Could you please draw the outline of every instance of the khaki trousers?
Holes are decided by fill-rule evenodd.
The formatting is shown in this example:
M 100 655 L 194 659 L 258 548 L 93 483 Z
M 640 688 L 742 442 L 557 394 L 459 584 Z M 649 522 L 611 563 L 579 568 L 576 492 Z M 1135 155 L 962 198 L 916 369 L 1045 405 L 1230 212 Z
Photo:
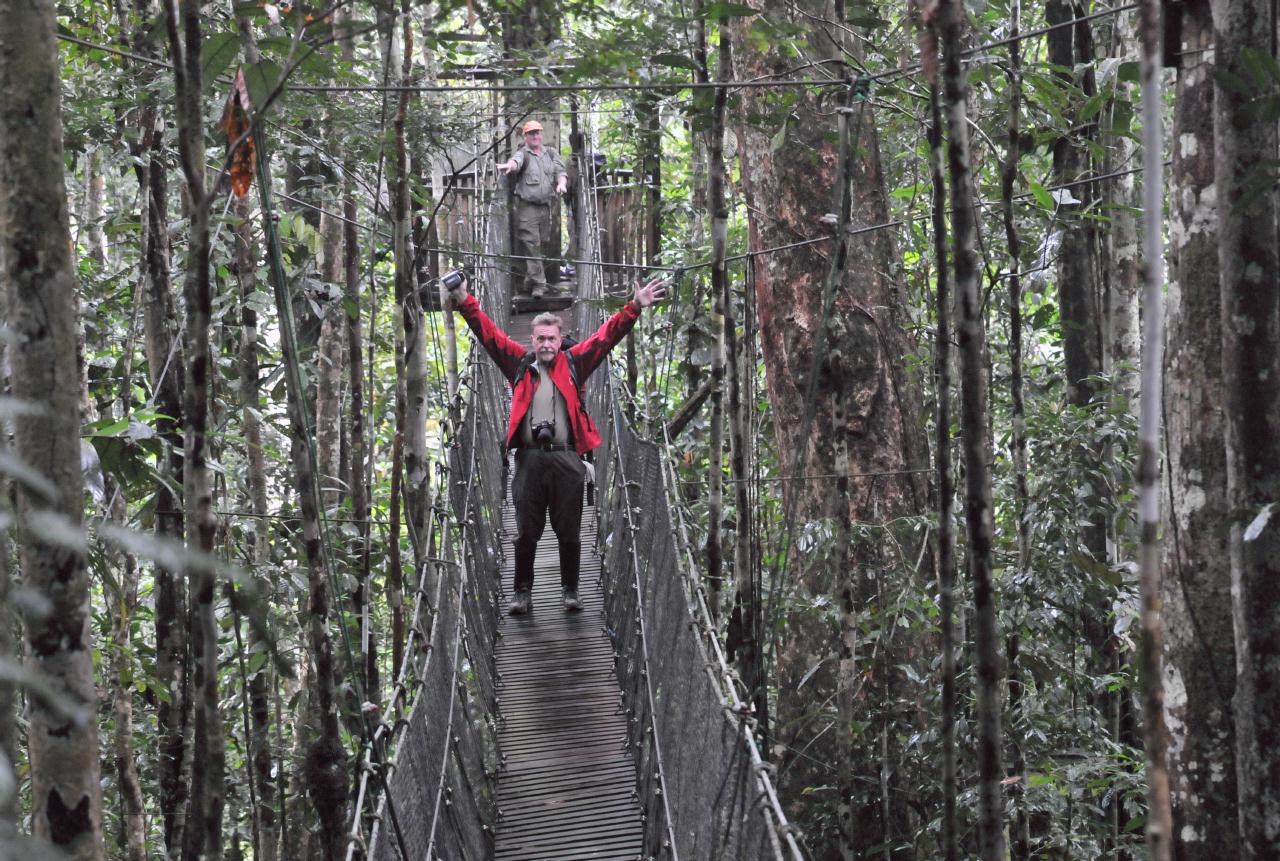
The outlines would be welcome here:
M 527 293 L 538 287 L 545 287 L 547 283 L 546 272 L 545 249 L 551 238 L 551 206 L 547 204 L 534 204 L 517 197 L 515 201 L 515 228 L 516 254 L 530 259 L 516 261 L 514 285 L 518 291 Z M 523 271 L 524 283 L 521 291 L 519 276 Z

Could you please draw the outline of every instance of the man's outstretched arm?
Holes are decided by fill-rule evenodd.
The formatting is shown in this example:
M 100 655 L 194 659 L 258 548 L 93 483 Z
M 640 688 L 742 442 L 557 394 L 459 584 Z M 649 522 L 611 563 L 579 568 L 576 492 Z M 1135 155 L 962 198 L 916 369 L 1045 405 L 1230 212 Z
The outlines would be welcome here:
M 465 278 L 447 294 L 449 310 L 456 310 L 463 316 L 469 327 L 508 380 L 512 382 L 520 361 L 528 353 L 526 349 L 500 329 L 481 309 L 478 301 L 467 289 L 468 283 Z
M 643 310 L 666 297 L 667 284 L 662 278 L 654 278 L 642 286 L 637 280 L 633 297 L 617 312 L 606 321 L 596 332 L 579 344 L 574 346 L 571 351 L 577 360 L 581 378 L 585 379 L 603 360 L 607 353 L 631 331 Z

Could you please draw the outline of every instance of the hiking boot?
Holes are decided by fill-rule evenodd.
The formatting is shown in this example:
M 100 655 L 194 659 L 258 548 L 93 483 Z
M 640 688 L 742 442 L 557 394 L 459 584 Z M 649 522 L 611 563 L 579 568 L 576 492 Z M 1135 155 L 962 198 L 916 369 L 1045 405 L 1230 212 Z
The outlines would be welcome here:
M 509 604 L 508 609 L 508 614 L 514 616 L 523 615 L 529 612 L 532 608 L 531 592 L 527 590 L 518 590 Z
M 546 289 L 545 285 L 538 284 L 540 285 L 535 286 L 530 293 L 531 297 L 536 300 L 544 298 L 546 294 Z
M 582 610 L 582 604 L 578 596 L 576 589 L 569 589 L 567 588 L 563 590 L 562 597 L 563 606 L 566 611 L 576 612 Z

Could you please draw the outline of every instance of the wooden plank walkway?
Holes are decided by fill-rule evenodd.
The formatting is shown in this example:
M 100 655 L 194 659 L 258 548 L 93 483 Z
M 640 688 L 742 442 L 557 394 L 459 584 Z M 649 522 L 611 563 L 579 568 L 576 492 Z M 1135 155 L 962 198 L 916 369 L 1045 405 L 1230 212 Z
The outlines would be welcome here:
M 613 668 L 611 643 L 603 631 L 603 596 L 599 587 L 600 560 L 595 551 L 595 511 L 589 506 L 583 509 L 580 595 L 583 611 L 568 614 L 561 605 L 557 543 L 548 523 L 536 557 L 532 613 L 521 617 L 504 616 L 495 650 L 502 721 L 497 734 L 503 759 L 498 785 L 499 820 L 495 836 L 496 861 L 572 861 L 578 859 L 636 859 L 641 856 L 643 827 L 635 792 L 635 765 L 626 741 L 626 715 L 620 711 L 620 691 Z M 513 565 L 514 514 L 508 498 L 503 520 L 506 564 L 502 573 L 504 593 L 510 597 Z M 512 319 L 511 336 L 528 343 L 528 316 L 522 315 Z

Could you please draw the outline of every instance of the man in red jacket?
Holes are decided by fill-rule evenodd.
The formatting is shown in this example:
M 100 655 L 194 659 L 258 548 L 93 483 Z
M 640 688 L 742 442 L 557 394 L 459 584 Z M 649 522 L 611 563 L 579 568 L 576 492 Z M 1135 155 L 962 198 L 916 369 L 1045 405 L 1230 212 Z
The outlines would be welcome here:
M 642 286 L 637 281 L 633 298 L 587 339 L 562 350 L 562 321 L 554 314 L 544 313 L 533 319 L 531 352 L 500 330 L 467 291 L 465 280 L 450 293 L 451 301 L 512 386 L 512 405 L 505 447 L 516 449 L 516 473 L 511 487 L 516 516 L 514 595 L 508 609 L 513 616 L 530 612 L 533 568 L 537 544 L 544 530 L 548 510 L 559 547 L 563 606 L 571 612 L 582 609 L 577 593 L 580 562 L 580 529 L 586 468 L 580 457 L 602 443 L 595 425 L 581 401 L 579 388 L 615 345 L 632 330 L 642 310 L 665 297 L 665 283 L 657 278 Z

